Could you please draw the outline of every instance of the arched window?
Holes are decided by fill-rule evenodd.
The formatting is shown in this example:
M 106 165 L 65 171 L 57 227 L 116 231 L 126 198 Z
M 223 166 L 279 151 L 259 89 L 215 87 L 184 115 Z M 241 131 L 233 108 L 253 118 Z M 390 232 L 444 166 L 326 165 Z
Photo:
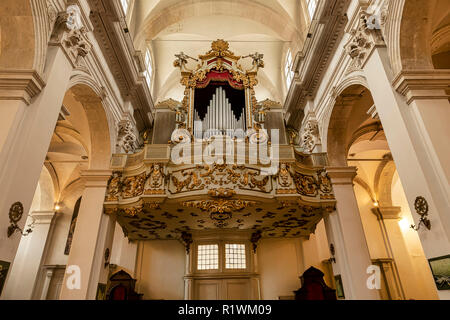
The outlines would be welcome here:
M 293 73 L 292 68 L 293 63 L 292 56 L 290 49 L 289 48 L 286 56 L 285 69 L 285 73 L 286 85 L 289 90 L 294 74 L 294 71 Z
M 147 49 L 145 54 L 145 58 L 144 60 L 146 68 L 145 72 L 144 70 L 144 75 L 149 88 L 151 87 L 152 68 L 152 64 L 151 55 L 149 49 Z
M 129 6 L 130 0 L 121 0 L 122 9 L 123 9 L 125 15 L 127 15 Z
M 318 2 L 318 0 L 307 0 L 307 5 L 310 18 L 312 19 L 316 10 Z

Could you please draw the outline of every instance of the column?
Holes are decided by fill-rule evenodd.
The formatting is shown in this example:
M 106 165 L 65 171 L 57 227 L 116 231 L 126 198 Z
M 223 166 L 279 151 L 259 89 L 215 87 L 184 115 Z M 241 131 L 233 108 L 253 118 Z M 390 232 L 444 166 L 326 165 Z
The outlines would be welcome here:
M 79 13 L 73 11 L 64 13 L 56 20 L 54 29 L 51 35 L 48 49 L 46 53 L 46 61 L 43 75 L 39 75 L 35 70 L 0 70 L 0 183 L 2 190 L 0 197 L 0 211 L 7 214 L 0 214 L 0 261 L 13 262 L 21 236 L 17 231 L 8 238 L 6 228 L 10 223 L 8 213 L 13 203 L 20 202 L 23 207 L 23 212 L 29 212 L 36 187 L 43 164 L 70 79 L 73 69 L 79 61 L 80 57 L 87 55 L 91 47 L 86 30 L 73 15 Z M 26 218 L 26 214 L 18 223 L 19 227 L 23 228 Z M 64 41 L 69 33 L 71 41 Z
M 110 216 L 104 214 L 103 206 L 108 180 L 111 174 L 111 170 L 90 170 L 82 172 L 81 177 L 85 184 L 85 189 L 83 193 L 70 253 L 67 264 L 66 271 L 60 296 L 60 300 L 78 300 L 95 299 L 97 287 L 104 268 L 106 247 L 111 250 L 114 226 L 114 222 Z M 75 283 L 71 281 L 75 275 L 79 277 L 79 288 L 69 286 L 68 283 Z M 73 273 L 68 273 L 71 269 Z
M 0 215 L 0 260 L 12 262 L 16 253 L 21 237 L 20 232 L 15 232 L 11 237 L 7 237 L 6 228 L 10 224 L 8 213 L 12 204 L 16 202 L 22 202 L 24 214 L 29 211 L 54 129 L 61 107 L 72 69 L 72 66 L 60 48 L 52 47 L 48 53 L 46 86 L 29 106 L 23 101 L 0 100 L 0 121 L 1 125 L 0 152 L 0 183 L 2 190 L 0 197 L 0 212 L 5 213 Z M 25 224 L 26 213 L 18 224 L 22 229 Z
M 32 295 L 43 257 L 45 247 L 52 222 L 55 215 L 55 211 L 35 211 L 30 214 L 27 224 L 33 223 L 34 227 L 32 233 L 23 237 L 18 248 L 16 256 L 10 270 L 10 275 L 6 284 L 2 295 L 2 299 L 19 300 L 28 300 L 32 299 Z
M 356 167 L 327 167 L 326 169 L 332 183 L 336 201 L 336 210 L 325 217 L 325 226 L 329 243 L 332 243 L 335 249 L 335 256 L 336 262 L 333 266 L 333 270 L 335 274 L 340 274 L 342 279 L 344 290 L 345 298 L 351 300 L 379 300 L 379 295 L 377 290 L 372 290 L 367 287 L 367 280 L 371 274 L 366 274 L 368 266 L 372 265 L 359 211 L 357 202 L 353 187 L 353 180 L 356 175 Z
M 450 252 L 450 190 L 449 186 L 450 174 L 450 151 L 447 140 L 450 135 L 450 127 L 447 122 L 450 117 L 450 105 L 443 89 L 450 82 L 450 74 L 443 70 L 421 71 L 404 71 L 394 79 L 390 66 L 386 47 L 377 47 L 373 52 L 363 68 L 391 151 L 416 225 L 419 223 L 419 216 L 415 211 L 415 204 L 416 197 L 421 196 L 425 198 L 428 204 L 428 217 L 431 221 L 431 231 L 422 226 L 418 233 L 427 258 L 431 258 L 446 255 Z M 450 298 L 450 294 L 440 290 L 440 296 Z

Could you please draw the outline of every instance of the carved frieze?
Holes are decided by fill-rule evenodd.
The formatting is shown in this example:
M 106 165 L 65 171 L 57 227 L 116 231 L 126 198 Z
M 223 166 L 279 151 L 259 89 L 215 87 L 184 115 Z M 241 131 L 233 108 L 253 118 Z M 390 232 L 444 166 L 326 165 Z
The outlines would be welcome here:
M 123 198 L 129 198 L 136 197 L 143 194 L 144 190 L 144 186 L 147 178 L 147 176 L 145 172 L 136 176 L 126 177 L 123 181 L 123 189 L 122 194 Z

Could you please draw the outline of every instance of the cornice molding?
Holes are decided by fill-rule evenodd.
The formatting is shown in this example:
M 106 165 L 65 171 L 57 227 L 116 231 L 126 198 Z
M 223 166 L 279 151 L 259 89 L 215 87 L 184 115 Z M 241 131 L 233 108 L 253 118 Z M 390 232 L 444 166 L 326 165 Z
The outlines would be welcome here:
M 448 99 L 449 95 L 445 91 L 450 89 L 450 69 L 443 69 L 441 70 L 403 70 L 393 79 L 392 84 L 396 91 L 406 97 L 408 105 L 415 100 L 444 99 Z
M 122 97 L 130 99 L 135 108 L 135 116 L 139 131 L 152 127 L 154 108 L 152 97 L 142 72 L 142 57 L 140 57 L 140 52 L 134 49 L 133 42 L 129 33 L 125 30 L 126 24 L 120 6 L 118 6 L 118 1 L 104 0 L 88 0 L 91 9 L 90 18 L 94 28 L 94 34 L 102 52 L 113 75 L 119 88 Z
M 353 166 L 349 167 L 325 167 L 327 173 L 331 181 L 332 185 L 353 185 L 353 181 L 357 174 L 357 168 Z
M 31 99 L 42 91 L 45 85 L 45 82 L 36 70 L 22 70 L 4 69 L 0 71 L 0 100 L 20 100 L 24 102 L 28 105 L 31 103 Z
M 92 169 L 90 170 L 86 170 L 81 172 L 81 180 L 85 183 L 85 187 L 107 187 L 108 181 L 110 178 L 112 174 L 112 170 Z
M 304 49 L 296 58 L 297 67 L 295 76 L 287 95 L 284 106 L 287 113 L 286 121 L 288 125 L 298 130 L 303 120 L 305 105 L 308 97 L 315 95 L 317 90 L 340 40 L 343 36 L 345 27 L 348 21 L 346 13 L 350 0 L 329 0 L 321 2 L 322 6 L 318 8 L 318 22 L 312 23 L 309 33 L 309 38 L 306 40 Z
M 397 220 L 401 219 L 401 207 L 392 206 L 386 207 L 381 206 L 381 207 L 371 209 L 373 213 L 377 216 L 378 219 L 387 220 Z

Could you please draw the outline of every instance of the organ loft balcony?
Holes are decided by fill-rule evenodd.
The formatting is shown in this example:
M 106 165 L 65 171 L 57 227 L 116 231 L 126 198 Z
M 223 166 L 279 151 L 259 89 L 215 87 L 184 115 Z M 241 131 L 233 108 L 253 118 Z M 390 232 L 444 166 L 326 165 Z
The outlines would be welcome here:
M 229 44 L 220 39 L 212 43 L 211 50 L 195 59 L 182 52 L 176 55 L 174 66 L 180 69 L 181 83 L 185 88 L 183 101 L 179 102 L 169 99 L 158 104 L 152 132 L 146 134 L 144 147 L 134 153 L 113 155 L 111 163 L 113 174 L 108 184 L 104 205 L 106 213 L 115 216 L 129 240 L 173 239 L 186 239 L 190 233 L 218 229 L 246 230 L 260 237 L 307 237 L 314 232 L 317 224 L 327 213 L 335 209 L 335 201 L 330 180 L 324 168 L 325 161 L 320 154 L 309 154 L 299 151 L 284 125 L 281 104 L 270 100 L 256 102 L 254 88 L 258 83 L 258 70 L 264 67 L 263 55 L 257 52 L 246 56 L 236 56 L 229 49 Z M 244 69 L 240 63 L 245 59 L 251 59 L 251 68 Z M 188 60 L 199 62 L 196 69 L 188 69 Z

